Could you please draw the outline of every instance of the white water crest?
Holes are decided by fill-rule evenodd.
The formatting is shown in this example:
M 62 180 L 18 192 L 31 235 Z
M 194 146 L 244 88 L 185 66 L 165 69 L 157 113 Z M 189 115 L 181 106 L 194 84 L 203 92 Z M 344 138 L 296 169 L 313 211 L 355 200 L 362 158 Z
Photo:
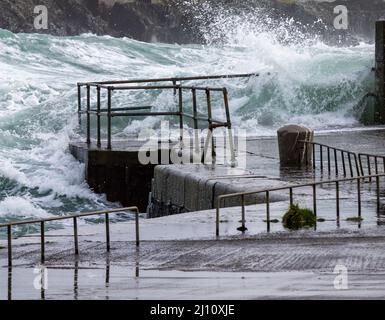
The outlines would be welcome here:
M 347 128 L 360 126 L 352 110 L 363 95 L 372 90 L 373 80 L 374 46 L 364 43 L 354 47 L 334 47 L 323 44 L 315 36 L 311 39 L 296 28 L 291 20 L 277 25 L 265 19 L 252 19 L 223 12 L 202 27 L 207 36 L 207 45 L 188 45 L 145 43 L 126 38 L 118 39 L 107 36 L 84 35 L 76 37 L 58 37 L 34 34 L 16 34 L 0 29 L 0 222 L 16 217 L 40 216 L 92 209 L 115 205 L 107 202 L 103 196 L 95 195 L 88 187 L 84 179 L 84 166 L 76 161 L 68 152 L 68 143 L 71 137 L 77 135 L 77 82 L 112 79 L 143 78 L 259 72 L 261 76 L 248 79 L 232 79 L 213 81 L 213 85 L 229 88 L 232 120 L 235 126 L 245 128 L 253 135 L 273 135 L 279 126 L 292 122 L 318 129 Z M 133 104 L 141 105 L 149 103 L 159 110 L 175 108 L 172 92 L 150 92 L 125 93 L 116 97 L 114 106 Z M 161 119 L 150 118 L 137 120 L 124 118 L 113 123 L 116 134 L 137 132 L 145 126 L 157 127 Z M 214 105 L 214 111 L 220 116 L 224 115 L 220 106 Z M 203 104 L 200 111 L 205 112 Z

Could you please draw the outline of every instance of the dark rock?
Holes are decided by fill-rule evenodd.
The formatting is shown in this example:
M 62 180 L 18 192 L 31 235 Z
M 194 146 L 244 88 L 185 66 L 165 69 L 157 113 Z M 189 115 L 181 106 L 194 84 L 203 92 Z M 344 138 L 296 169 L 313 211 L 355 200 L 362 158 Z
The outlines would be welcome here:
M 139 0 L 135 3 L 122 3 L 113 1 L 101 0 L 1 0 L 0 5 L 0 28 L 7 29 L 13 32 L 36 32 L 62 36 L 70 36 L 85 33 L 90 33 L 120 37 L 124 36 L 144 41 L 153 41 L 187 43 L 199 43 L 204 41 L 201 32 L 201 24 L 208 24 L 218 14 L 217 9 L 236 8 L 235 12 L 249 12 L 253 7 L 264 8 L 270 17 L 278 21 L 287 18 L 293 18 L 307 32 L 318 34 L 327 43 L 344 45 L 349 44 L 357 44 L 362 38 L 374 40 L 374 21 L 385 18 L 385 2 L 381 0 L 364 1 L 360 0 L 342 0 L 335 2 L 265 0 L 246 0 L 240 1 L 218 0 L 206 0 L 192 6 L 181 0 L 165 0 L 161 3 L 151 3 L 151 1 Z M 38 5 L 46 5 L 49 11 L 49 30 L 35 30 L 33 26 L 34 17 L 33 8 Z M 336 16 L 333 9 L 338 5 L 346 5 L 349 11 L 349 30 L 336 30 L 333 26 L 333 22 Z M 213 8 L 205 16 L 203 21 L 198 18 L 196 13 L 203 8 L 202 2 L 209 2 Z

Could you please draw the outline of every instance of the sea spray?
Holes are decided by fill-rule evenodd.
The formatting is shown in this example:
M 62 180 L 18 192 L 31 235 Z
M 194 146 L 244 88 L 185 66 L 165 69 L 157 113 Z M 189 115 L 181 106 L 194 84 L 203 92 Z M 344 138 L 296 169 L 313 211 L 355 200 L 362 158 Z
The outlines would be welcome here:
M 107 36 L 86 35 L 60 38 L 47 35 L 29 34 L 14 34 L 0 29 L 0 221 L 28 218 L 33 216 L 58 215 L 68 212 L 98 209 L 119 205 L 107 202 L 103 196 L 95 195 L 88 187 L 84 179 L 84 166 L 71 157 L 68 151 L 69 138 L 79 138 L 77 127 L 76 82 L 94 80 L 159 77 L 260 72 L 260 76 L 249 79 L 237 79 L 213 81 L 213 85 L 229 87 L 232 118 L 235 126 L 247 129 L 251 135 L 273 135 L 278 127 L 291 121 L 317 129 L 344 128 L 360 125 L 352 112 L 355 105 L 364 94 L 372 89 L 373 45 L 363 43 L 354 47 L 334 47 L 323 44 L 315 37 L 310 39 L 299 30 L 294 33 L 295 22 L 291 21 L 279 24 L 279 32 L 273 31 L 268 20 L 248 19 L 247 15 L 235 16 L 222 11 L 213 22 L 208 21 L 202 31 L 206 33 L 207 45 L 187 45 L 144 43 L 125 38 L 118 39 Z M 176 105 L 171 92 L 154 91 L 150 93 L 139 92 L 116 95 L 116 107 L 148 103 L 158 110 L 173 109 Z M 123 136 L 137 133 L 144 125 L 157 128 L 161 120 L 152 118 L 134 120 L 126 118 L 113 123 L 115 135 Z M 217 33 L 220 26 L 224 36 L 213 38 L 213 31 Z M 220 106 L 214 103 L 214 112 L 221 116 Z

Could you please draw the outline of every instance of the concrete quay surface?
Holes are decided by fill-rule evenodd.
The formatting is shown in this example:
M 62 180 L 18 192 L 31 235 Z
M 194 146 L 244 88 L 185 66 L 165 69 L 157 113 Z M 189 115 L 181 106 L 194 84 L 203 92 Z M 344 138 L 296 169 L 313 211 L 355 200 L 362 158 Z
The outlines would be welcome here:
M 7 244 L 4 239 L 0 240 L 0 299 L 102 299 L 203 299 L 321 299 L 371 299 L 385 299 L 385 247 L 383 203 L 384 194 L 382 190 L 380 209 L 376 207 L 376 199 L 372 184 L 364 183 L 362 193 L 362 215 L 364 220 L 360 223 L 346 221 L 357 214 L 356 187 L 348 183 L 341 186 L 341 221 L 336 221 L 335 190 L 324 184 L 318 191 L 318 216 L 326 221 L 317 223 L 317 230 L 288 231 L 283 228 L 281 219 L 288 206 L 288 195 L 278 193 L 271 205 L 271 218 L 280 222 L 271 224 L 271 232 L 267 232 L 265 203 L 255 203 L 246 207 L 246 233 L 242 234 L 237 229 L 240 225 L 241 211 L 238 206 L 223 208 L 220 213 L 220 238 L 215 237 L 215 210 L 212 209 L 150 219 L 140 219 L 141 244 L 137 249 L 135 245 L 134 221 L 119 222 L 111 216 L 111 253 L 106 253 L 105 226 L 89 219 L 79 221 L 79 235 L 80 255 L 75 257 L 71 223 L 62 225 L 62 229 L 47 231 L 46 236 L 46 266 L 48 274 L 48 288 L 42 291 L 35 288 L 34 283 L 39 272 L 40 248 L 40 235 L 31 235 L 13 240 L 13 268 L 9 270 L 7 266 Z M 330 178 L 319 173 L 298 171 L 287 172 L 279 170 L 274 138 L 256 139 L 247 151 L 252 158 L 246 169 L 248 174 L 262 176 L 243 179 L 256 182 L 246 187 L 258 189 L 270 183 L 291 183 Z M 357 132 L 339 134 L 317 135 L 315 140 L 353 151 L 362 151 L 380 154 L 379 150 L 384 150 L 384 130 Z M 343 265 L 348 273 L 348 287 L 345 291 L 336 289 L 334 282 L 337 276 L 334 272 L 336 265 Z M 312 200 L 311 189 L 295 190 L 294 199 L 303 206 L 311 208 Z M 200 172 L 196 176 L 208 178 L 207 174 Z M 385 189 L 385 181 L 381 181 L 381 190 Z M 233 181 L 226 176 L 222 180 Z M 233 174 L 240 174 L 235 168 Z
M 324 171 L 320 172 L 320 155 L 316 148 L 316 170 L 309 169 L 295 170 L 280 170 L 277 138 L 262 138 L 248 139 L 243 149 L 237 149 L 237 154 L 240 166 L 234 168 L 220 164 L 215 166 L 198 164 L 170 165 L 160 165 L 155 167 L 149 211 L 151 217 L 161 216 L 163 215 L 212 209 L 216 207 L 218 196 L 225 194 L 266 189 L 285 186 L 285 185 L 343 178 L 343 171 L 342 161 L 338 162 L 338 175 L 336 175 L 333 154 L 331 158 L 331 171 L 329 175 L 326 169 L 327 165 L 326 149 L 324 150 L 323 163 Z M 385 156 L 385 131 L 381 129 L 362 131 L 350 131 L 337 133 L 316 134 L 314 141 L 354 152 L 370 153 L 380 155 L 382 149 Z M 246 203 L 265 203 L 265 194 L 259 194 L 252 197 L 246 197 Z M 271 194 L 270 201 L 274 202 L 288 199 L 288 195 L 279 192 Z M 224 201 L 224 206 L 239 205 L 240 198 Z M 345 184 L 341 186 L 343 190 L 352 189 L 351 184 Z M 366 173 L 367 163 L 363 162 L 363 168 Z M 380 172 L 385 170 L 380 163 Z M 374 173 L 374 164 L 372 164 L 372 173 Z M 349 178 L 349 169 L 347 171 Z
M 385 239 L 383 227 L 349 225 L 333 231 L 309 230 L 291 232 L 253 233 L 253 224 L 248 224 L 250 231 L 243 235 L 235 231 L 238 221 L 230 208 L 227 218 L 234 217 L 232 221 L 222 223 L 222 237 L 218 240 L 213 236 L 214 226 L 213 219 L 206 221 L 211 212 L 200 212 L 191 220 L 191 213 L 148 220 L 141 222 L 142 241 L 139 248 L 135 247 L 132 221 L 111 224 L 112 241 L 110 254 L 106 253 L 104 234 L 104 225 L 82 225 L 80 229 L 80 255 L 76 258 L 73 253 L 73 239 L 70 229 L 47 232 L 46 261 L 48 287 L 44 292 L 44 299 L 202 299 L 203 294 L 206 299 L 324 299 L 328 298 L 381 299 L 385 298 Z M 0 299 L 40 299 L 42 292 L 34 287 L 40 255 L 40 244 L 38 235 L 14 241 L 14 266 L 10 271 L 6 266 L 6 249 L 0 249 L 0 280 Z M 338 265 L 344 265 L 348 271 L 348 290 L 337 290 L 334 286 L 334 268 Z

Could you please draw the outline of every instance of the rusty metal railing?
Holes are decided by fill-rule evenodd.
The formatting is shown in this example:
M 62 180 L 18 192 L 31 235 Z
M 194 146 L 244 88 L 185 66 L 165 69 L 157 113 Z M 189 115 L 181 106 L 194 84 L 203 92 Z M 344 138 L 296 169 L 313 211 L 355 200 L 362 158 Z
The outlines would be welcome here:
M 363 175 L 360 165 L 360 161 L 358 155 L 353 152 L 339 148 L 334 147 L 324 144 L 316 142 L 304 141 L 299 141 L 300 143 L 304 143 L 305 153 L 312 152 L 312 165 L 314 170 L 316 169 L 317 161 L 316 162 L 317 146 L 318 148 L 319 160 L 319 164 L 321 173 L 324 173 L 325 169 L 324 160 L 325 159 L 327 163 L 326 166 L 328 175 L 332 174 L 333 169 L 336 176 L 340 176 L 340 171 L 344 177 L 350 175 L 351 177 Z M 338 169 L 342 167 L 341 171 Z
M 330 175 L 333 169 L 337 177 L 341 171 L 344 177 L 350 175 L 351 177 L 358 176 L 371 176 L 372 173 L 379 174 L 385 171 L 385 156 L 365 153 L 358 153 L 315 142 L 305 141 L 298 141 L 303 144 L 304 142 L 305 152 L 312 152 L 313 165 L 313 169 L 316 169 L 317 163 L 316 153 L 320 154 L 318 160 L 321 172 L 322 174 L 324 171 L 324 158 L 326 158 L 327 164 L 326 166 L 328 174 Z M 338 169 L 342 167 L 342 171 Z M 316 149 L 318 146 L 318 153 Z M 371 181 L 370 177 L 368 181 Z
M 119 213 L 127 211 L 131 211 L 135 212 L 135 232 L 136 246 L 140 246 L 139 223 L 139 209 L 136 207 L 128 207 L 126 208 L 122 208 L 99 211 L 90 212 L 75 214 L 71 214 L 63 216 L 34 220 L 30 220 L 18 221 L 0 224 L 0 228 L 7 228 L 8 256 L 8 266 L 12 266 L 12 227 L 21 225 L 40 224 L 41 254 L 41 263 L 45 263 L 45 223 L 50 222 L 66 220 L 73 219 L 75 255 L 79 255 L 78 228 L 78 219 L 93 216 L 98 216 L 105 215 L 106 237 L 107 252 L 110 252 L 110 228 L 109 215 L 113 213 Z
M 107 149 L 112 150 L 112 119 L 115 117 L 132 117 L 155 116 L 174 116 L 179 117 L 180 138 L 181 148 L 182 148 L 184 121 L 185 117 L 193 120 L 193 129 L 198 129 L 198 121 L 207 121 L 208 125 L 208 134 L 202 158 L 202 161 L 205 157 L 210 139 L 212 144 L 212 157 L 215 158 L 215 148 L 213 134 L 213 130 L 220 127 L 227 127 L 231 154 L 231 163 L 235 164 L 235 155 L 229 106 L 228 90 L 226 88 L 210 87 L 188 86 L 181 85 L 183 81 L 209 80 L 220 79 L 242 78 L 255 76 L 259 76 L 258 72 L 257 73 L 242 74 L 211 76 L 181 77 L 169 78 L 147 79 L 139 79 L 116 81 L 78 83 L 78 106 L 79 122 L 81 126 L 81 115 L 86 114 L 87 121 L 86 134 L 86 141 L 89 146 L 91 143 L 91 115 L 95 115 L 97 120 L 97 130 L 96 144 L 98 148 L 101 148 L 101 115 L 107 116 Z M 113 108 L 112 103 L 112 93 L 118 91 L 125 91 L 128 90 L 173 90 L 175 96 L 178 96 L 178 110 L 173 111 L 151 112 L 152 106 L 140 106 L 117 108 Z M 223 96 L 223 105 L 226 119 L 222 120 L 218 120 L 213 117 L 212 102 L 212 92 L 220 92 Z M 206 92 L 206 101 L 207 115 L 202 115 L 198 114 L 197 90 Z M 191 113 L 186 113 L 183 98 L 183 92 L 187 90 L 190 91 L 192 96 L 192 108 Z M 96 108 L 91 109 L 91 87 L 95 87 L 97 95 L 96 100 Z M 101 90 L 107 90 L 107 108 L 101 108 Z M 86 109 L 82 110 L 82 88 L 86 87 Z M 148 85 L 148 83 L 156 83 L 171 82 L 173 85 Z
M 376 187 L 377 207 L 379 210 L 380 204 L 380 178 L 385 176 L 385 172 L 384 174 L 380 174 L 368 176 L 360 176 L 356 177 L 314 182 L 301 184 L 292 185 L 281 187 L 265 189 L 247 192 L 242 192 L 229 194 L 218 196 L 216 210 L 216 236 L 219 237 L 220 232 L 219 228 L 220 224 L 220 211 L 222 203 L 227 199 L 233 199 L 235 198 L 240 200 L 241 212 L 241 227 L 237 229 L 244 233 L 247 229 L 245 223 L 246 222 L 245 217 L 246 197 L 254 196 L 258 194 L 265 194 L 266 204 L 266 211 L 267 231 L 270 232 L 270 196 L 271 192 L 289 190 L 290 205 L 294 204 L 294 200 L 293 193 L 294 189 L 309 187 L 312 187 L 313 207 L 313 212 L 317 217 L 317 186 L 321 186 L 327 184 L 334 184 L 336 191 L 336 209 L 337 223 L 339 223 L 340 217 L 340 183 L 356 181 L 357 185 L 357 205 L 358 217 L 361 217 L 362 210 L 361 187 L 362 183 L 367 179 L 371 181 L 374 179 L 376 180 Z
M 358 155 L 360 166 L 361 171 L 361 175 L 362 175 L 366 174 L 364 169 L 366 169 L 368 175 L 371 175 L 374 170 L 375 175 L 380 173 L 380 165 L 382 168 L 383 172 L 385 172 L 385 156 L 376 155 L 363 153 L 359 153 Z M 364 162 L 366 162 L 367 166 L 365 167 L 363 166 Z M 374 168 L 371 167 L 374 165 Z

